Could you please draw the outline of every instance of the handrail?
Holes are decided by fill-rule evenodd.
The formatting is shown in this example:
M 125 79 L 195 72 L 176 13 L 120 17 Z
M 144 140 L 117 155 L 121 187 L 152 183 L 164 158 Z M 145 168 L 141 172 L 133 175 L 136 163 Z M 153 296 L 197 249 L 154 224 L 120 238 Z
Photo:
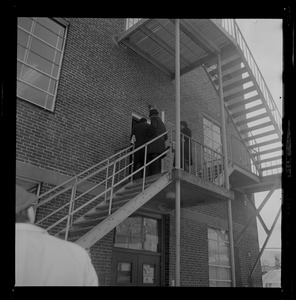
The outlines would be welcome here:
M 260 70 L 255 60 L 251 51 L 248 46 L 238 25 L 234 19 L 222 19 L 222 26 L 235 40 L 239 46 L 252 72 L 268 106 L 275 121 L 278 127 L 279 131 L 281 131 L 281 122 L 282 118 L 277 106 L 268 87 Z
M 89 172 L 90 170 L 94 169 L 100 165 L 115 157 L 125 151 L 127 151 L 133 147 L 134 146 L 129 146 L 117 153 L 116 153 L 93 166 L 92 166 L 78 174 L 62 183 L 49 190 L 38 196 L 38 201 L 45 196 L 63 186 L 73 181 L 80 176 L 84 174 Z M 37 204 L 36 207 L 40 206 L 43 202 Z
M 126 162 L 135 152 L 145 148 L 145 157 L 146 157 L 148 146 L 155 141 L 168 133 L 164 133 L 152 139 L 145 144 L 127 153 L 125 151 L 132 148 L 133 146 L 127 148 L 120 152 L 122 156 L 117 159 L 118 153 L 103 161 L 108 163 L 91 174 L 87 174 L 84 179 L 80 178 L 80 180 L 78 175 L 68 180 L 66 184 L 73 181 L 73 184 L 63 189 L 64 192 L 72 188 L 71 199 L 65 201 L 56 209 L 37 222 L 36 224 L 42 223 L 47 226 L 47 231 L 59 225 L 61 230 L 61 223 L 67 221 L 65 238 L 66 239 L 73 220 L 73 216 L 87 206 L 93 204 L 98 205 L 93 202 L 105 195 L 109 194 L 109 214 L 111 214 L 114 189 L 130 179 L 138 172 L 144 171 L 142 189 L 144 191 L 146 180 L 146 168 L 156 160 L 163 157 L 169 158 L 169 171 L 172 171 L 172 149 L 171 145 L 162 153 L 149 162 L 145 162 L 143 166 L 135 171 L 132 171 L 126 176 L 125 170 L 131 167 L 133 161 L 122 166 L 122 162 Z M 189 167 L 189 172 L 206 180 L 216 184 L 223 185 L 224 171 L 223 158 L 222 154 L 199 142 L 190 139 L 190 143 L 195 149 L 192 153 L 192 159 L 194 162 L 194 167 Z M 76 188 L 78 184 L 92 176 L 97 176 L 98 173 L 109 169 L 113 170 L 107 174 L 105 179 L 92 186 L 86 191 L 76 196 Z M 89 194 L 91 197 L 82 203 L 80 203 L 78 207 L 74 207 L 78 200 L 91 191 L 100 186 L 104 188 L 97 193 Z M 115 176 L 125 173 L 119 178 L 115 183 Z M 65 210 L 68 204 L 69 206 L 68 212 L 61 213 L 63 209 Z M 53 217 L 54 213 L 59 213 L 59 219 Z M 45 201 L 41 202 L 39 206 L 47 202 L 47 198 Z M 174 136 L 172 136 L 169 142 L 173 142 Z M 107 186 L 111 179 L 112 183 L 111 186 Z M 52 221 L 45 221 L 51 216 Z M 52 200 L 54 196 L 50 196 L 48 200 Z M 116 159 L 110 161 L 111 157 Z M 102 162 L 96 165 L 99 167 Z M 106 202 L 106 198 L 101 201 Z M 88 170 L 95 169 L 90 167 Z M 79 174 L 85 174 L 85 171 Z M 170 152 L 169 156 L 165 155 Z M 198 155 L 201 156 L 198 160 Z M 183 159 L 184 161 L 184 152 Z
M 114 188 L 134 175 L 135 173 L 140 172 L 143 167 L 125 177 L 121 180 L 114 184 L 114 180 L 115 176 L 119 174 L 123 170 L 130 167 L 133 164 L 131 163 L 127 165 L 123 168 L 116 172 L 116 165 L 125 159 L 133 155 L 137 151 L 145 147 L 147 153 L 147 147 L 152 143 L 163 136 L 167 134 L 167 132 L 165 132 L 150 140 L 145 144 L 129 152 L 127 150 L 134 148 L 133 145 L 128 147 L 113 155 L 92 167 L 71 178 L 58 186 L 48 191 L 42 195 L 43 197 L 47 194 L 51 193 L 64 185 L 70 184 L 71 182 L 75 182 L 75 185 L 70 185 L 59 191 L 44 201 L 39 203 L 38 206 L 39 207 L 47 203 L 54 198 L 59 195 L 67 191 L 72 188 L 72 189 L 87 179 L 103 171 L 112 167 L 113 169 L 112 175 L 105 177 L 107 178 L 95 185 L 77 197 L 71 197 L 70 203 L 68 202 L 36 222 L 37 225 L 50 217 L 64 208 L 69 204 L 69 213 L 58 221 L 48 227 L 50 229 L 55 226 L 59 224 L 68 218 L 68 220 L 73 216 L 73 214 L 80 210 L 87 205 L 93 202 L 101 196 L 108 193 L 110 190 L 112 194 L 114 189 Z M 103 192 L 93 198 L 82 205 L 77 209 L 72 209 L 74 202 L 88 193 L 106 182 L 107 183 L 112 177 L 112 186 L 108 188 L 106 185 Z M 91 170 L 105 163 L 108 165 L 104 166 L 90 174 L 78 180 L 79 176 L 87 173 Z M 165 152 L 160 154 L 159 156 L 147 163 L 145 167 L 146 167 L 152 163 L 161 156 L 162 156 L 170 150 L 166 150 Z M 116 157 L 125 152 L 128 152 L 122 156 L 117 158 Z M 67 223 L 67 232 L 69 228 L 69 220 Z M 115 160 L 109 162 L 112 158 L 116 158 Z M 112 197 L 110 201 L 112 204 Z M 73 189 L 72 192 L 73 195 Z
M 247 148 L 244 140 L 242 135 L 235 124 L 235 123 L 228 109 L 226 109 L 226 110 L 231 121 L 240 138 L 241 141 L 245 146 L 246 151 L 250 152 L 250 156 L 253 163 L 252 169 L 256 169 L 252 171 L 257 175 L 260 174 L 258 167 L 255 162 L 255 158 L 251 155 L 253 151 L 254 152 L 258 152 L 258 148 L 257 150 L 255 149 L 248 150 L 248 148 Z M 203 67 L 208 77 L 214 88 L 218 95 L 218 90 L 215 85 L 209 73 L 208 68 L 204 65 Z M 255 143 L 255 139 L 250 141 L 250 144 Z M 249 131 L 250 136 L 254 137 L 251 131 Z M 231 95 L 230 91 L 229 92 Z M 227 108 L 225 105 L 224 106 Z

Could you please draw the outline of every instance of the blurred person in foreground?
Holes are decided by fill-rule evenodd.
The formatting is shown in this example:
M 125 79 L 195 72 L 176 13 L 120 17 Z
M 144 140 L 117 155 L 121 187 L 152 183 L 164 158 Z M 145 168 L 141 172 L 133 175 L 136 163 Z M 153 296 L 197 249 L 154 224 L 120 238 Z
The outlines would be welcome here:
M 15 286 L 98 286 L 98 278 L 87 251 L 78 245 L 52 236 L 44 229 L 34 225 L 35 215 L 34 204 L 38 198 L 33 194 L 28 192 L 20 186 L 16 185 L 16 214 L 15 255 Z

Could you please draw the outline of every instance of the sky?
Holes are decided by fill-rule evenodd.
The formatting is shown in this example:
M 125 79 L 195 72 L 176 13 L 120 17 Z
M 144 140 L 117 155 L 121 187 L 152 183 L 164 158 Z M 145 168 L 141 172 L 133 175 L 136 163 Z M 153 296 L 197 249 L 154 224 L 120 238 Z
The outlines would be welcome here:
M 263 76 L 281 114 L 282 116 L 282 65 L 283 61 L 282 40 L 282 19 L 235 19 L 250 49 Z M 277 189 L 273 194 L 263 208 L 260 213 L 267 227 L 270 228 L 281 205 L 281 190 Z M 266 247 L 267 248 L 281 248 L 281 214 Z M 257 219 L 259 238 L 259 244 L 261 248 L 267 236 L 257 217 Z M 255 193 L 255 201 L 257 208 L 268 193 L 269 192 Z

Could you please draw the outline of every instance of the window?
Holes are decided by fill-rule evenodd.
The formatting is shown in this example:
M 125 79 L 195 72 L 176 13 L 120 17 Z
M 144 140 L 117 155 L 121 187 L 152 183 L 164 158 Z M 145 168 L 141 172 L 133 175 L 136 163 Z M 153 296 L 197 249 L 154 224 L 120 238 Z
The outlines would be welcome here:
M 204 139 L 204 144 L 210 148 L 220 153 L 222 152 L 221 145 L 222 145 L 221 140 L 221 134 L 220 127 L 218 126 L 210 120 L 204 117 L 203 119 Z
M 58 23 L 48 18 L 23 18 L 18 18 L 18 32 L 17 55 L 17 97 L 21 98 L 49 110 L 53 111 L 57 88 L 58 81 L 62 60 L 62 56 L 65 42 L 66 28 Z
M 141 20 L 141 18 L 127 18 L 126 21 L 126 30 L 127 30 L 135 24 Z
M 158 220 L 149 218 L 138 216 L 133 217 L 129 217 L 116 227 L 115 238 L 114 246 L 123 248 L 156 252 L 160 251 L 159 250 L 159 231 Z
M 208 228 L 208 242 L 209 264 L 209 287 L 231 287 L 231 272 L 229 252 L 229 243 L 228 234 L 225 230 L 213 228 Z
M 204 117 L 203 119 L 204 141 L 204 163 L 203 167 L 204 171 L 206 177 L 209 181 L 214 182 L 219 174 L 222 172 L 223 158 L 220 153 L 222 153 L 221 134 L 220 127 L 215 124 L 214 122 Z

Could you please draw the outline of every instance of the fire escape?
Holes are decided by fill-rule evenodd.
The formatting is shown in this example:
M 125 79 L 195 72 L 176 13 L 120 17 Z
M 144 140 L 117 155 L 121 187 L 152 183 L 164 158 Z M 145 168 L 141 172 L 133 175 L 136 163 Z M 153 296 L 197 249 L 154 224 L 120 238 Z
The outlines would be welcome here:
M 235 21 L 230 19 L 224 20 L 200 19 L 184 20 L 178 21 L 180 32 L 180 76 L 202 66 L 213 86 L 221 98 L 229 121 L 234 125 L 239 137 L 232 141 L 231 148 L 240 147 L 243 160 L 233 154 L 225 164 L 226 155 L 208 148 L 198 141 L 191 140 L 193 165 L 188 172 L 181 169 L 173 169 L 173 160 L 172 145 L 177 139 L 169 133 L 168 147 L 164 161 L 164 173 L 147 178 L 145 171 L 148 164 L 145 162 L 143 179 L 134 181 L 131 158 L 137 149 L 128 147 L 52 189 L 39 196 L 39 209 L 47 216 L 37 219 L 37 224 L 48 229 L 51 233 L 89 248 L 133 213 L 140 210 L 156 210 L 165 213 L 174 208 L 176 194 L 174 182 L 180 180 L 182 207 L 188 207 L 211 201 L 215 202 L 235 199 L 232 191 L 238 191 L 246 195 L 262 191 L 270 191 L 258 209 L 249 197 L 245 196 L 254 209 L 254 215 L 234 242 L 234 246 L 238 245 L 252 221 L 257 216 L 268 236 L 250 275 L 252 275 L 279 216 L 280 210 L 269 230 L 260 215 L 261 210 L 275 190 L 281 187 L 281 116 L 259 69 Z M 159 19 L 128 19 L 125 31 L 118 36 L 117 43 L 134 51 L 162 71 L 173 80 L 177 77 L 175 73 L 175 20 Z M 146 152 L 150 140 L 148 144 L 142 146 Z M 54 202 L 61 204 L 56 210 Z

